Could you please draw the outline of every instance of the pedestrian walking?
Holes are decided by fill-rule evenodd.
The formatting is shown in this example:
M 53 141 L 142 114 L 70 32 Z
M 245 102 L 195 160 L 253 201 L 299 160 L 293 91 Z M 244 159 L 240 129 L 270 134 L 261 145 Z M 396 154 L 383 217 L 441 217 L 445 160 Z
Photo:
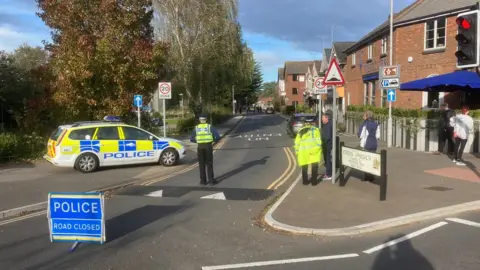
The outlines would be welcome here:
M 453 155 L 454 149 L 453 132 L 454 128 L 450 124 L 450 119 L 455 116 L 455 112 L 449 108 L 447 103 L 441 104 L 441 113 L 440 118 L 438 122 L 438 139 L 439 137 L 438 146 L 438 150 L 433 154 L 439 155 L 444 153 L 445 141 L 449 142 L 448 143 L 448 153 Z
M 197 144 L 197 148 L 198 162 L 200 174 L 200 184 L 205 186 L 208 182 L 212 185 L 217 184 L 214 178 L 213 163 L 213 143 L 220 140 L 220 136 L 216 129 L 207 123 L 207 115 L 201 114 L 199 117 L 199 124 L 195 128 L 191 136 L 190 141 Z
M 305 119 L 305 126 L 301 129 L 298 132 L 295 139 L 295 150 L 297 157 L 298 164 L 301 166 L 302 172 L 302 176 L 303 184 L 307 185 L 311 182 L 312 186 L 316 186 L 318 183 L 318 165 L 322 158 L 320 129 L 313 125 L 314 119 Z M 308 170 L 310 164 L 311 166 L 312 176 L 309 182 L 308 177 Z
M 457 165 L 462 166 L 466 166 L 462 158 L 466 143 L 467 143 L 469 136 L 473 133 L 474 125 L 473 119 L 469 115 L 469 107 L 465 105 L 462 108 L 462 114 L 454 116 L 450 118 L 450 124 L 454 129 L 453 133 L 454 143 L 454 155 L 453 162 Z
M 379 124 L 373 120 L 373 112 L 367 111 L 364 115 L 364 122 L 359 132 L 360 136 L 360 147 L 369 152 L 377 152 L 378 143 L 377 142 L 380 137 L 380 131 Z M 365 181 L 374 181 L 374 175 L 365 172 Z
M 329 109 L 322 116 L 322 126 L 321 130 L 322 150 L 323 158 L 325 162 L 325 167 L 326 171 L 322 178 L 324 180 L 332 180 L 332 159 L 333 137 L 333 123 L 332 125 L 333 117 L 333 111 Z

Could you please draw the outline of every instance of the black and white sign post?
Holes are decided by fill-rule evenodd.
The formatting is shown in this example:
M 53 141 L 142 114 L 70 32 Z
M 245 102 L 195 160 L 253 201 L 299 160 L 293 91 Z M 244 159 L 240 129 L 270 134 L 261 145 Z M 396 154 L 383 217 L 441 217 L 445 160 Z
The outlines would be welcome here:
M 159 85 L 159 99 L 162 99 L 163 101 L 163 105 L 162 103 L 163 109 L 163 137 L 166 137 L 166 104 L 165 100 L 167 99 L 171 99 L 171 83 L 169 82 L 160 82 Z
M 333 139 L 332 148 L 332 184 L 336 184 L 336 172 L 337 168 L 336 165 L 337 152 L 336 154 L 337 148 L 337 122 L 338 118 L 337 111 L 337 100 L 336 86 L 340 85 L 344 85 L 345 81 L 336 58 L 332 58 L 328 70 L 325 75 L 324 82 L 323 80 L 323 85 L 329 86 L 333 86 L 333 113 L 332 126 L 333 132 L 332 141 Z

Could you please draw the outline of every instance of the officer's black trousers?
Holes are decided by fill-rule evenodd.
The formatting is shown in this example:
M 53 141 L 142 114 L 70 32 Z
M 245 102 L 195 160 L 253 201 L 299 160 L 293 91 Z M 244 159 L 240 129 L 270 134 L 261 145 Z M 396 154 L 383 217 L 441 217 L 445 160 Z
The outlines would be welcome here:
M 312 185 L 316 185 L 318 182 L 318 163 L 312 163 L 311 165 L 310 163 L 312 170 L 312 174 L 311 181 Z M 305 185 L 309 183 L 308 174 L 308 170 L 309 166 L 308 164 L 306 165 L 301 166 L 302 170 L 302 176 L 303 184 L 305 184 Z
M 200 173 L 200 177 L 201 183 L 207 183 L 207 172 L 208 174 L 208 182 L 213 183 L 214 183 L 213 160 L 213 148 L 212 143 L 204 143 L 202 144 L 198 144 L 197 152 L 198 156 L 199 167 Z

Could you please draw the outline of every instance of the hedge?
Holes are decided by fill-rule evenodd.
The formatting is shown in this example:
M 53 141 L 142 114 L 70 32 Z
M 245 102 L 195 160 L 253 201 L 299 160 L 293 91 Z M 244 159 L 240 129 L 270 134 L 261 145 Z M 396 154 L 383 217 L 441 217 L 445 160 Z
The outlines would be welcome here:
M 396 117 L 405 118 L 413 118 L 432 119 L 436 119 L 440 118 L 441 110 L 430 110 L 414 109 L 392 108 L 392 116 Z M 374 115 L 388 116 L 389 108 L 381 108 L 372 106 L 356 105 L 348 105 L 347 108 L 347 112 L 351 112 L 362 113 L 368 110 L 373 112 Z M 480 118 L 480 110 L 471 110 L 469 115 L 473 118 Z M 459 111 L 457 109 L 457 114 Z
M 0 133 L 0 163 L 3 163 L 14 160 L 29 160 L 36 159 L 40 157 L 46 153 L 46 149 L 48 138 L 42 137 L 35 134 L 25 135 L 17 135 L 13 133 Z

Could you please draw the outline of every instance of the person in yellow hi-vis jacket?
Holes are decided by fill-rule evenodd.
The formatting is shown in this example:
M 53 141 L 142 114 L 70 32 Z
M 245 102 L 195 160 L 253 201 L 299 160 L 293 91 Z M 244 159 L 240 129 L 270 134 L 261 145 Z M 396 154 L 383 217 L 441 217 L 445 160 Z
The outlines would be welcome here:
M 313 186 L 318 185 L 318 168 L 319 164 L 322 159 L 322 155 L 321 138 L 320 129 L 313 125 L 312 123 L 315 119 L 305 119 L 305 127 L 299 130 L 296 136 L 295 141 L 295 150 L 297 157 L 298 164 L 302 167 L 302 172 L 303 184 L 307 185 L 311 182 Z M 311 164 L 312 172 L 312 176 L 310 181 L 308 179 L 308 170 L 309 164 Z

